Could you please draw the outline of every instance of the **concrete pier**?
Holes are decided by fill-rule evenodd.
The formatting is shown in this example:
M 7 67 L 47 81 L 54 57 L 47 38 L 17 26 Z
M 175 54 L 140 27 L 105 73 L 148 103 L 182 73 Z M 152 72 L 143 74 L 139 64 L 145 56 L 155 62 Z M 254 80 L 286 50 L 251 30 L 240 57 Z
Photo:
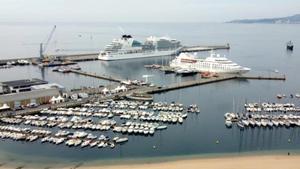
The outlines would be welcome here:
M 230 45 L 228 43 L 227 45 L 211 46 L 190 46 L 184 47 L 179 51 L 182 52 L 195 52 L 206 51 L 215 50 L 230 49 Z
M 52 58 L 60 58 L 62 60 L 67 60 L 77 62 L 85 61 L 89 61 L 98 60 L 98 57 L 99 53 L 84 53 L 82 54 L 72 54 L 66 55 L 68 54 L 64 55 L 50 55 L 47 57 Z
M 120 83 L 125 80 L 118 78 L 110 76 L 102 75 L 98 75 L 95 73 L 91 73 L 75 70 L 71 70 L 70 72 L 81 75 L 86 76 L 92 77 L 105 80 L 116 82 Z
M 153 89 L 146 91 L 147 93 L 152 94 L 165 92 L 173 90 L 195 86 L 208 84 L 213 83 L 230 80 L 236 79 L 239 80 L 282 80 L 282 81 L 286 80 L 286 79 L 285 75 L 273 76 L 262 76 L 260 75 L 256 76 L 250 75 L 252 76 L 243 75 L 227 74 L 223 74 L 225 75 L 221 75 L 218 77 L 213 77 L 206 79 L 202 79 L 191 81 L 184 82 L 172 84 L 168 86 L 163 87 L 159 87 L 155 89 Z
M 70 54 L 57 54 L 45 55 L 45 57 L 51 59 L 51 58 L 54 59 L 66 60 L 75 62 L 86 61 L 98 60 L 98 56 L 99 54 L 98 52 L 94 52 L 92 53 L 88 53 Z M 178 52 L 193 52 L 206 51 L 213 50 L 230 49 L 230 48 L 229 44 L 225 45 L 207 46 L 198 45 L 196 46 L 185 46 Z M 18 60 L 26 60 L 30 62 L 40 59 L 39 57 L 23 57 L 25 58 L 6 59 L 0 60 L 0 63 L 15 62 Z

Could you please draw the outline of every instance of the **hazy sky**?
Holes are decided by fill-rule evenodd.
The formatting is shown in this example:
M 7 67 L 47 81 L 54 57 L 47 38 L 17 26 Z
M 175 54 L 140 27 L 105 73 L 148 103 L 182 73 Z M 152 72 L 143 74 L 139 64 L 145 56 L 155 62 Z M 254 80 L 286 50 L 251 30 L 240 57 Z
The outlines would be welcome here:
M 300 12 L 300 0 L 0 0 L 0 21 L 26 21 L 75 22 L 96 22 L 100 21 L 109 22 L 221 22 L 241 18 L 252 18 L 284 16 L 292 15 Z

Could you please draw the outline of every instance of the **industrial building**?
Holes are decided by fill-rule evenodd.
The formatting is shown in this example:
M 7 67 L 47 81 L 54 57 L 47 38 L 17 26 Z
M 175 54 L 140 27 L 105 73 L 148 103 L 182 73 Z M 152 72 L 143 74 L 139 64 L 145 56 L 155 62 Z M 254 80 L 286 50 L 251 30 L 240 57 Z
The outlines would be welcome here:
M 18 80 L 14 81 L 2 82 L 0 84 L 0 107 L 4 105 L 8 105 L 11 109 L 13 109 L 30 104 L 38 104 L 36 105 L 46 104 L 50 103 L 51 98 L 61 96 L 64 91 L 65 93 L 65 88 L 62 86 L 58 84 L 52 83 L 38 79 L 27 79 L 23 80 Z
M 13 93 L 17 93 L 27 91 L 31 91 L 31 87 L 37 85 L 47 84 L 48 82 L 43 80 L 37 79 L 26 79 L 22 80 L 18 80 L 2 82 L 0 84 L 0 95 L 1 93 L 1 88 L 3 94 Z
M 44 104 L 48 104 L 50 100 L 53 96 L 58 96 L 60 95 L 59 90 L 55 88 L 50 88 L 52 89 L 41 89 L 23 92 L 21 93 L 12 93 L 8 94 L 0 95 L 0 106 L 4 105 L 2 104 L 7 104 L 11 109 L 16 108 L 20 106 L 25 106 L 31 103 L 34 103 L 38 105 Z

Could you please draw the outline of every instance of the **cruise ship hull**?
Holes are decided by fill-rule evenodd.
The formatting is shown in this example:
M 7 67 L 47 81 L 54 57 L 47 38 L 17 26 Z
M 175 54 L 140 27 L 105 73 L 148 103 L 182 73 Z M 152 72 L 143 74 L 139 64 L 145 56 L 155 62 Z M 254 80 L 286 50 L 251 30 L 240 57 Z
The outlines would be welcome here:
M 190 70 L 195 70 L 199 72 L 203 72 L 222 73 L 236 73 L 241 74 L 246 73 L 251 70 L 249 69 L 251 68 L 243 67 L 229 60 L 225 57 L 221 57 L 212 52 L 210 56 L 204 59 L 195 59 L 194 55 L 186 53 L 181 53 L 180 55 L 170 62 L 170 67 L 174 68 L 178 68 Z
M 171 63 L 169 67 L 176 68 L 193 69 L 198 71 L 199 72 L 204 72 L 221 73 L 226 73 L 239 74 L 243 74 L 248 72 L 251 70 L 248 68 L 243 67 L 236 69 L 212 69 L 208 67 L 201 66 L 201 65 L 185 63 L 177 64 Z
M 98 59 L 101 60 L 109 61 L 120 60 L 134 59 L 143 58 L 157 57 L 162 56 L 168 56 L 177 54 L 180 50 L 182 48 L 177 48 L 179 49 L 173 50 L 159 51 L 155 51 L 139 53 L 122 54 L 116 53 L 117 54 L 111 53 L 99 54 Z

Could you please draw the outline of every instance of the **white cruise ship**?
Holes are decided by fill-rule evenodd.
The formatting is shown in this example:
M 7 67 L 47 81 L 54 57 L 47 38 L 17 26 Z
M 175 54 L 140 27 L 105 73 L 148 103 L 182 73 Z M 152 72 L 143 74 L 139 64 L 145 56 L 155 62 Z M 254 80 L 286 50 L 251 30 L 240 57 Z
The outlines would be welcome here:
M 240 74 L 245 73 L 251 70 L 250 68 L 244 67 L 241 66 L 229 60 L 225 57 L 222 57 L 218 54 L 216 54 L 212 52 L 210 56 L 204 59 L 196 59 L 195 55 L 188 53 L 182 53 L 173 60 L 170 63 L 170 67 L 174 68 L 189 69 L 194 69 L 200 72 L 204 72 L 223 73 L 238 73 Z
M 144 44 L 136 40 L 130 35 L 123 35 L 122 37 L 118 39 L 114 39 L 110 44 L 106 46 L 104 51 L 101 51 L 98 57 L 99 60 L 107 60 L 107 61 L 127 59 L 132 59 L 149 57 L 164 56 L 168 56 L 172 55 L 177 54 L 182 47 L 181 43 L 179 41 L 165 37 L 156 37 L 150 36 L 152 37 L 147 38 Z

